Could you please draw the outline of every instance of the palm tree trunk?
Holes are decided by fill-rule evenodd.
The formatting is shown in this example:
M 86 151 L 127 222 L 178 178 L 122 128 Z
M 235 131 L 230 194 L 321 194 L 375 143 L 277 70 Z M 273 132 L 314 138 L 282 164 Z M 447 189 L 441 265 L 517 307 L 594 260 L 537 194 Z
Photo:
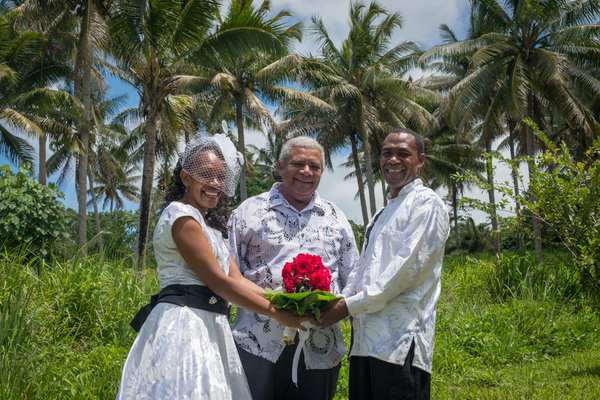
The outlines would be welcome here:
M 39 135 L 39 150 L 38 173 L 38 180 L 41 185 L 46 186 L 47 184 L 47 180 L 46 157 L 46 138 L 45 134 Z
M 78 206 L 79 210 L 78 214 L 79 246 L 83 255 L 87 255 L 87 228 L 86 224 L 87 210 L 87 190 L 86 183 L 88 159 L 89 135 L 88 126 L 85 126 L 80 130 L 82 146 L 82 152 L 79 157 L 78 192 Z M 89 123 L 91 111 L 91 101 L 90 97 L 91 89 L 91 60 L 89 50 L 88 36 L 90 28 L 90 15 L 91 9 L 88 1 L 83 4 L 84 9 L 78 46 L 79 51 L 83 58 L 82 95 L 82 100 L 84 107 L 84 113 L 83 115 L 84 123 Z
M 534 213 L 532 216 L 532 220 L 534 239 L 535 252 L 538 263 L 542 263 L 543 259 L 543 252 L 541 238 L 541 224 L 539 219 Z M 531 156 L 535 154 L 533 130 L 530 126 L 526 125 L 526 138 L 527 154 Z M 528 98 L 529 102 L 527 111 L 529 118 L 533 118 L 533 93 L 530 92 Z M 533 162 L 531 159 L 528 163 L 528 173 L 531 178 L 533 171 Z M 537 197 L 532 194 L 532 201 L 533 203 L 537 202 Z
M 92 201 L 94 209 L 94 213 L 96 229 L 98 235 L 98 239 L 99 253 L 102 254 L 103 252 L 103 243 L 101 233 L 101 229 L 100 225 L 98 208 L 96 196 L 93 183 L 91 167 L 88 162 L 88 178 Z
M 456 185 L 456 183 L 453 179 L 451 188 L 452 196 L 453 217 L 454 223 L 454 229 L 456 245 L 456 250 L 460 250 L 460 243 L 458 223 L 458 217 L 457 212 L 458 214 L 457 199 L 457 193 L 458 191 Z
M 371 217 L 375 216 L 376 210 L 376 206 L 374 188 L 374 181 L 372 167 L 372 163 L 370 149 L 370 144 L 368 140 L 368 136 L 365 128 L 364 117 L 364 108 L 362 96 L 360 96 L 358 103 L 359 119 L 358 124 L 359 126 L 360 138 L 363 143 L 364 156 L 364 160 L 366 169 L 367 180 L 367 184 L 369 195 L 369 201 L 370 205 Z
M 351 134 L 350 137 L 351 141 L 352 153 L 353 160 L 355 168 L 358 185 L 359 196 L 360 200 L 364 226 L 366 227 L 368 225 L 369 219 L 366 205 L 366 201 L 364 193 L 364 188 L 363 179 L 362 175 L 360 162 L 358 156 L 358 148 L 355 134 Z
M 519 185 L 517 171 L 513 169 L 511 173 L 513 180 L 514 191 L 515 197 L 515 204 L 516 212 L 517 216 L 521 217 L 521 209 L 520 202 L 518 198 L 519 194 Z M 514 129 L 515 125 L 509 122 L 509 144 L 511 160 L 514 162 L 515 158 L 514 137 Z M 524 237 L 522 233 L 518 233 L 519 248 L 521 249 L 525 247 L 524 241 Z
M 488 156 L 487 163 L 487 177 L 490 188 L 488 192 L 489 200 L 491 207 L 492 212 L 491 219 L 493 235 L 494 249 L 497 256 L 499 259 L 501 256 L 501 251 L 500 247 L 498 225 L 496 204 L 495 202 L 494 179 L 493 171 L 492 158 Z M 491 154 L 491 138 L 486 138 L 486 152 Z
M 136 237 L 135 256 L 138 270 L 143 270 L 145 264 L 145 260 L 147 245 L 152 189 L 154 175 L 157 126 L 156 121 L 157 115 L 150 109 L 148 115 L 146 122 L 146 128 L 144 150 L 144 160 L 140 201 L 140 205 L 138 221 L 138 229 Z
M 88 127 L 86 126 L 80 130 L 82 146 L 82 151 L 79 157 L 78 190 L 78 204 L 79 210 L 78 217 L 79 239 L 79 246 L 83 255 L 87 255 L 87 228 L 86 224 L 87 210 L 87 185 L 86 185 L 88 157 L 89 137 Z M 89 122 L 90 118 L 90 85 L 91 69 L 88 62 L 84 60 L 83 79 L 83 92 L 84 114 L 84 120 Z M 86 92 L 87 94 L 87 102 L 86 99 Z
M 240 180 L 240 202 L 242 202 L 247 198 L 246 171 L 246 159 L 245 142 L 243 126 L 243 100 L 241 96 L 236 98 L 236 121 L 238 133 L 238 150 L 243 154 L 244 158 L 244 165 L 241 169 Z

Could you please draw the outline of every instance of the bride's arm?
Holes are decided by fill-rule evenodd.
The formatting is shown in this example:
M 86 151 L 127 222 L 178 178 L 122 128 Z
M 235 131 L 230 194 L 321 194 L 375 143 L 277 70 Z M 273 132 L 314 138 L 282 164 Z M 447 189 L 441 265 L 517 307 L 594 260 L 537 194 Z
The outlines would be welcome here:
M 295 315 L 288 311 L 275 308 L 272 303 L 258 292 L 247 279 L 234 278 L 237 274 L 241 275 L 234 262 L 232 265 L 234 277 L 225 274 L 220 267 L 207 241 L 202 229 L 196 220 L 191 217 L 180 217 L 174 223 L 172 229 L 172 236 L 179 252 L 190 267 L 207 286 L 222 298 L 241 307 L 276 319 L 280 324 L 306 330 L 300 323 L 310 318 Z
M 262 296 L 263 293 L 265 293 L 265 289 L 259 286 L 242 275 L 232 256 L 230 254 L 230 263 L 229 276 L 239 282 L 247 288 L 253 292 Z

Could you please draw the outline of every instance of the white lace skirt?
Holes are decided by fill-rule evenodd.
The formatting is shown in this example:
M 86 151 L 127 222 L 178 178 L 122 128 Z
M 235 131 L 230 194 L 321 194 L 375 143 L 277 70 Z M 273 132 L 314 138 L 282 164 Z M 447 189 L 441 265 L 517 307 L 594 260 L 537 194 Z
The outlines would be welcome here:
M 123 369 L 117 400 L 134 399 L 251 399 L 247 381 L 234 342 L 226 316 L 205 311 L 166 303 L 159 303 L 152 311 L 133 344 Z

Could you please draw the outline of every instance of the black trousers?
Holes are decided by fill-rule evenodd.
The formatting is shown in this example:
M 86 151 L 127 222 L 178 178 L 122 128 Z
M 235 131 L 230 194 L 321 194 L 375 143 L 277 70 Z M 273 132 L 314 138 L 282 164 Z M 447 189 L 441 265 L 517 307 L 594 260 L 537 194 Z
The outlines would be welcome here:
M 403 365 L 392 364 L 372 357 L 364 357 L 356 356 L 350 357 L 349 388 L 349 400 L 430 400 L 430 373 L 412 366 L 414 356 L 415 346 L 414 340 Z
M 252 354 L 238 347 L 238 351 L 250 388 L 253 400 L 332 400 L 335 394 L 340 370 L 340 365 L 330 369 L 315 369 L 307 370 L 304 361 L 304 353 L 300 355 L 298 366 L 298 388 L 292 381 L 292 363 L 298 340 L 296 336 L 296 344 L 286 346 L 276 363 L 272 363 L 264 358 Z

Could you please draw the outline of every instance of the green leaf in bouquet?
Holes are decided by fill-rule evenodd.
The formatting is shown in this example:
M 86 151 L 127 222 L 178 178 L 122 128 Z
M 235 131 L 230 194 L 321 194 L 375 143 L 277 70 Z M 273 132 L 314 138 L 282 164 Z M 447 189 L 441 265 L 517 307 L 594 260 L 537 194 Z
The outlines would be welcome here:
M 312 310 L 316 317 L 317 321 L 321 322 L 321 316 L 320 307 L 333 300 L 340 299 L 329 292 L 318 290 L 312 292 L 294 293 L 283 293 L 282 290 L 275 290 L 266 288 L 263 295 L 269 299 L 274 305 L 276 307 L 280 309 L 288 309 L 296 314 L 301 315 L 305 313 L 307 309 Z

